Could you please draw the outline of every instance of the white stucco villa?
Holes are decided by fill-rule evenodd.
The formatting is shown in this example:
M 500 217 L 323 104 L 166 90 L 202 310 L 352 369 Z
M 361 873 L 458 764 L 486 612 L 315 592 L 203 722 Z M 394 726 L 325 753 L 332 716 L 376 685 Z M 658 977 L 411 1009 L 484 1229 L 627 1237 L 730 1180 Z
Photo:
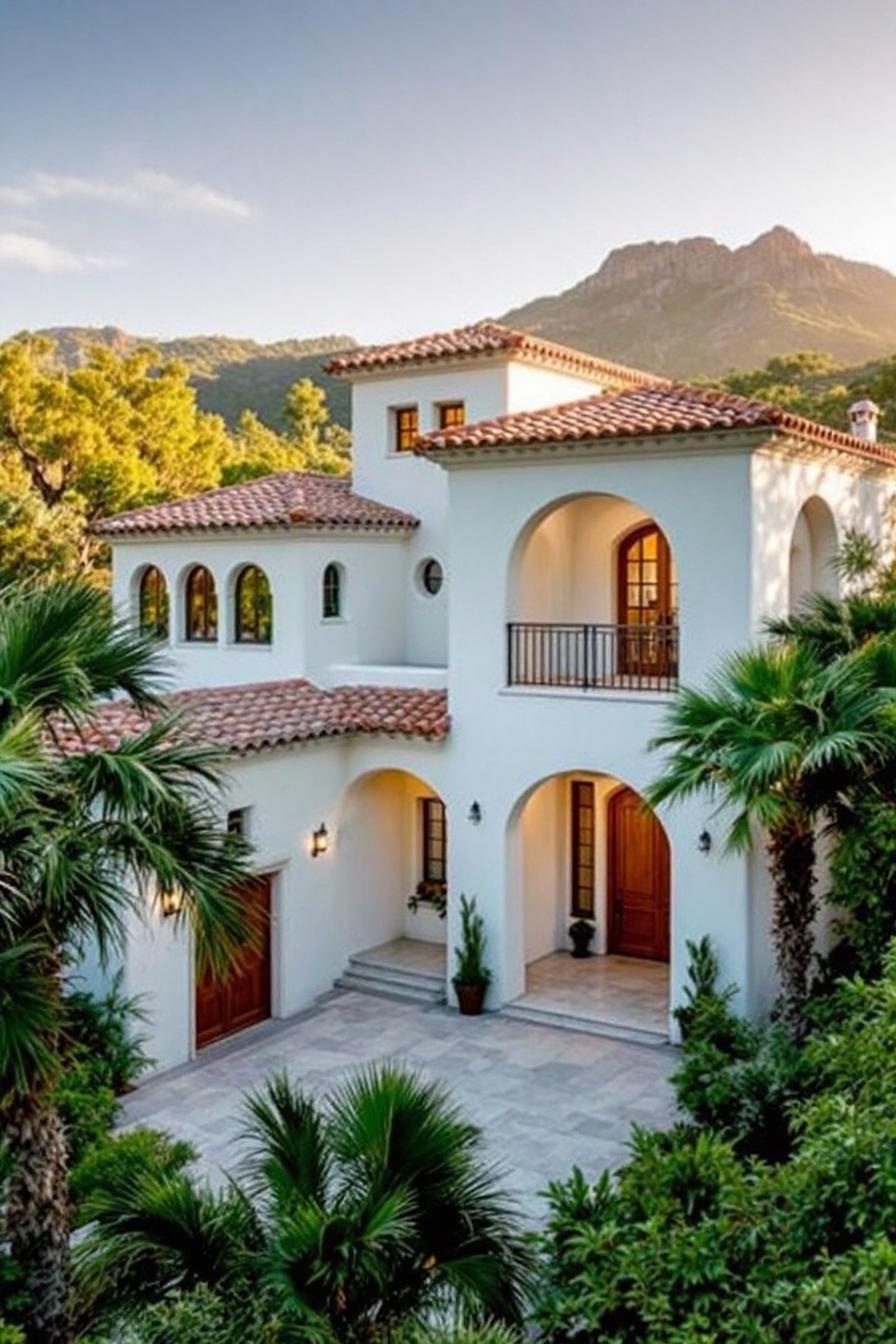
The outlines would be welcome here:
M 878 535 L 896 484 L 896 452 L 876 442 L 874 407 L 857 405 L 850 432 L 837 432 L 744 397 L 688 388 L 486 322 L 462 329 L 336 357 L 329 371 L 351 382 L 355 472 L 349 481 L 292 472 L 111 518 L 98 531 L 112 543 L 115 602 L 166 640 L 196 735 L 232 751 L 228 824 L 244 826 L 256 848 L 259 881 L 247 895 L 270 911 L 269 944 L 227 987 L 196 985 L 191 946 L 154 907 L 131 931 L 123 964 L 127 990 L 144 995 L 151 1022 L 149 1047 L 162 1069 L 184 1061 L 206 1043 L 268 1016 L 286 1017 L 308 1006 L 336 982 L 436 1001 L 449 986 L 459 893 L 474 896 L 485 919 L 493 978 L 487 1008 L 651 1042 L 665 1039 L 686 970 L 686 940 L 710 934 L 747 1013 L 762 1014 L 775 995 L 764 859 L 723 857 L 720 820 L 696 803 L 655 818 L 641 810 L 639 795 L 658 768 L 646 748 L 679 681 L 700 684 L 721 655 L 754 639 L 765 615 L 785 612 L 807 592 L 837 583 L 828 561 L 846 527 Z M 583 962 L 568 957 L 568 925 L 578 916 L 594 922 L 596 955 Z M 128 707 L 113 704 L 106 713 L 126 721 Z M 432 904 L 447 890 L 447 918 Z

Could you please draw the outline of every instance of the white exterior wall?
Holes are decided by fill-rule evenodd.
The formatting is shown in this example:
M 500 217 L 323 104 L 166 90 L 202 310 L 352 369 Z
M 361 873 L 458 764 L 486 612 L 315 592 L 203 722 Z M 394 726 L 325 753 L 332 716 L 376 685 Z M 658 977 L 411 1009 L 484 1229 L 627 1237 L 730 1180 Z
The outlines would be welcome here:
M 331 664 L 405 663 L 407 656 L 404 592 L 409 546 L 405 535 L 373 536 L 340 532 L 307 532 L 295 535 L 252 533 L 244 536 L 177 538 L 145 538 L 116 544 L 113 568 L 113 599 L 120 613 L 136 613 L 138 580 L 146 565 L 157 565 L 168 582 L 170 610 L 168 645 L 175 684 L 180 687 L 230 685 L 303 676 L 328 685 Z M 271 584 L 273 603 L 273 638 L 270 646 L 235 643 L 233 587 L 237 573 L 247 563 L 262 567 Z M 188 571 L 198 563 L 211 569 L 218 594 L 218 641 L 212 644 L 185 640 L 184 585 Z M 333 560 L 344 569 L 344 616 L 329 621 L 322 618 L 321 593 L 323 570 Z

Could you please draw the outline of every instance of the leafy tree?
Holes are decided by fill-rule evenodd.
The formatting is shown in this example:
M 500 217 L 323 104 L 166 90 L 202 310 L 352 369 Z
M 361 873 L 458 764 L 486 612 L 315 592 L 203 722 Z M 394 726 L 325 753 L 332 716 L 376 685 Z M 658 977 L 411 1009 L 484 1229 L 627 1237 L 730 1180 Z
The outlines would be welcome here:
M 289 389 L 284 410 L 287 433 L 280 434 L 264 424 L 254 412 L 245 410 L 239 419 L 230 457 L 222 473 L 223 484 L 230 484 L 284 470 L 311 471 L 334 475 L 344 474 L 350 467 L 350 436 L 347 430 L 331 421 L 324 391 L 308 379 L 302 379 Z
M 861 655 L 824 664 L 799 645 L 789 644 L 755 649 L 729 657 L 711 679 L 707 692 L 682 687 L 668 712 L 663 729 L 651 745 L 666 752 L 665 770 L 645 794 L 651 807 L 705 793 L 734 812 L 727 837 L 728 849 L 745 851 L 759 833 L 765 836 L 773 888 L 772 930 L 786 1025 L 793 1036 L 801 1034 L 813 948 L 813 924 L 816 913 L 816 830 L 819 822 L 831 819 L 844 793 L 865 781 L 873 769 L 892 757 L 895 743 L 891 690 L 880 685 Z
M 201 1284 L 238 1303 L 264 1287 L 271 1311 L 288 1329 L 288 1337 L 343 1344 L 391 1338 L 390 1331 L 408 1320 L 431 1321 L 433 1312 L 461 1309 L 469 1320 L 519 1321 L 530 1260 L 509 1205 L 496 1189 L 494 1174 L 480 1159 L 480 1132 L 463 1121 L 442 1090 L 397 1067 L 383 1066 L 360 1073 L 321 1107 L 279 1074 L 248 1100 L 245 1132 L 248 1151 L 243 1187 L 232 1183 L 220 1194 L 184 1175 L 159 1178 L 156 1172 L 95 1194 L 83 1211 L 95 1224 L 77 1253 L 82 1298 L 126 1317 L 175 1291 L 191 1293 Z
M 66 1344 L 70 1340 L 68 1265 L 69 1211 L 66 1138 L 58 1101 L 60 1080 L 67 1067 L 61 980 L 66 963 L 94 942 L 102 956 L 123 940 L 126 919 L 146 910 L 146 890 L 180 888 L 184 898 L 179 920 L 194 927 L 200 962 L 223 974 L 246 933 L 241 906 L 230 892 L 247 871 L 243 842 L 223 832 L 214 804 L 220 769 L 218 758 L 179 739 L 177 722 L 160 705 L 160 655 L 152 640 L 112 621 L 104 597 L 95 590 L 69 582 L 47 588 L 7 587 L 0 595 L 0 1013 L 0 1125 L 11 1163 L 6 1200 L 6 1236 L 13 1254 L 25 1271 L 30 1305 L 26 1328 L 30 1344 Z M 92 746 L 75 754 L 61 749 L 62 738 L 88 740 L 99 697 L 125 693 L 155 717 L 144 731 L 114 747 Z

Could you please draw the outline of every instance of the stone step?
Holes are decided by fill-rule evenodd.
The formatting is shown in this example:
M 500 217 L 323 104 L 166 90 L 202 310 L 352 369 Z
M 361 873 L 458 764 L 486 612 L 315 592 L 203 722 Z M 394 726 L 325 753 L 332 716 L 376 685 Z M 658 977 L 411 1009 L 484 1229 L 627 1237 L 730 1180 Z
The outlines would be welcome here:
M 366 952 L 349 957 L 348 972 L 361 977 L 393 983 L 407 984 L 416 987 L 434 989 L 444 992 L 445 980 L 442 974 L 420 970 L 410 967 L 403 967 L 370 957 Z
M 502 1015 L 515 1020 L 652 1047 L 656 1048 L 669 1044 L 668 1036 L 660 1032 L 575 1015 L 560 1011 L 540 1008 L 534 1005 L 516 1002 L 506 1005 L 500 1010 Z
M 356 974 L 353 970 L 347 970 L 335 982 L 335 987 L 377 997 L 397 999 L 428 1005 L 439 1005 L 445 1002 L 444 989 L 411 984 L 395 980 L 381 979 Z

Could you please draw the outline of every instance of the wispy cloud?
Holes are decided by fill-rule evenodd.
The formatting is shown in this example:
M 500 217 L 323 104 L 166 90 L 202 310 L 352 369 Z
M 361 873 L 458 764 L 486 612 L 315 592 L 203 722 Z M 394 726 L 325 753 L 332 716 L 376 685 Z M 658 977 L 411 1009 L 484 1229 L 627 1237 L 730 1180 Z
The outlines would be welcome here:
M 118 258 L 76 253 L 37 236 L 14 232 L 0 232 L 0 265 L 15 266 L 47 274 L 121 269 L 126 263 Z
M 130 172 L 118 178 L 95 178 L 35 172 L 19 182 L 0 186 L 0 203 L 21 207 L 64 200 L 80 200 L 173 213 L 199 214 L 224 218 L 245 219 L 253 215 L 250 206 L 238 198 L 215 189 L 201 182 L 187 181 L 156 170 L 142 169 Z

